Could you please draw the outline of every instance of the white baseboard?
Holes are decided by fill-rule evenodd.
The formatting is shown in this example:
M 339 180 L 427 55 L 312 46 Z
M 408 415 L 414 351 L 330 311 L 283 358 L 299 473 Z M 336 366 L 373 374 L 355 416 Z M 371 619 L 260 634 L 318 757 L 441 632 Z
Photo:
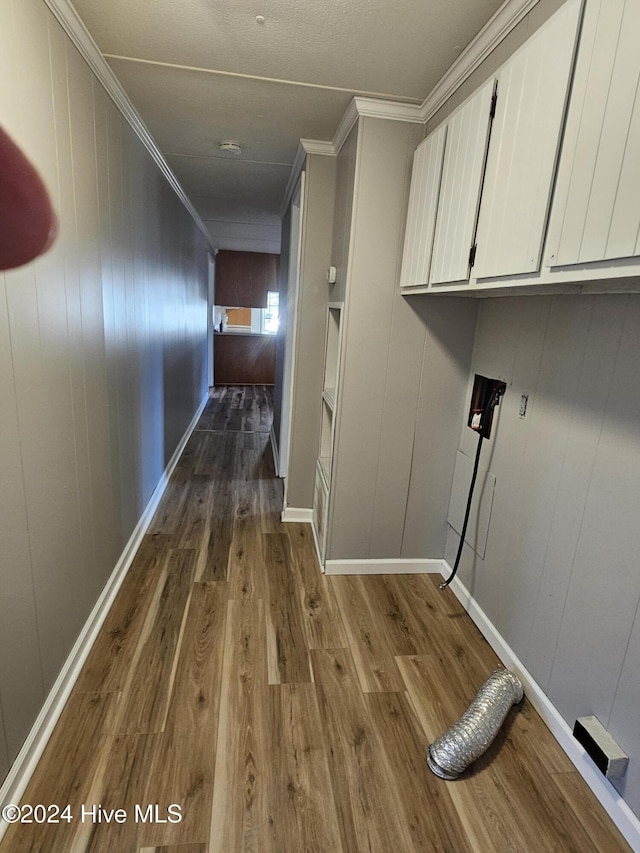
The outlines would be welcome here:
M 208 401 L 208 393 L 204 398 L 161 477 L 146 507 L 86 622 L 20 751 L 0 789 L 0 804 L 19 803 L 77 679 L 117 594 L 169 482 L 170 477 Z M 0 819 L 0 841 L 9 825 Z
M 274 430 L 272 424 L 270 431 L 270 440 L 274 462 L 274 465 L 276 476 L 280 477 L 280 470 L 279 472 L 280 465 L 279 452 Z
M 312 523 L 313 517 L 313 510 L 309 508 L 300 508 L 290 507 L 286 506 L 281 513 L 281 522 L 289 522 Z
M 601 773 L 583 748 L 573 736 L 571 728 L 528 671 L 462 582 L 456 577 L 449 586 L 505 666 L 516 674 L 522 682 L 526 696 L 548 727 L 560 745 L 600 802 L 633 850 L 640 850 L 640 821 L 615 789 Z M 447 562 L 443 561 L 443 577 L 447 578 L 451 570 Z
M 389 559 L 361 559 L 327 560 L 325 564 L 325 571 L 327 575 L 360 575 L 383 574 L 443 573 L 446 564 L 443 560 L 433 559 Z

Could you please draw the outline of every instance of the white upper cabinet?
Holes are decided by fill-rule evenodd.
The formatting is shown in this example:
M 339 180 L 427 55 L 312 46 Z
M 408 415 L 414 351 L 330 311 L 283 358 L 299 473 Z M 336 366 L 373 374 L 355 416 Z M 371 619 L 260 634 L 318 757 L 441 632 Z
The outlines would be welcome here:
M 636 0 L 588 0 L 558 176 L 545 260 L 550 268 L 640 256 L 640 48 L 637 43 L 640 32 L 640 2 Z
M 428 282 L 431 264 L 437 208 L 440 190 L 447 128 L 445 124 L 438 128 L 417 147 L 414 157 L 402 264 L 401 287 L 424 284 Z
M 470 98 L 447 122 L 447 134 L 442 175 L 435 227 L 435 235 L 429 280 L 429 284 L 441 284 L 467 281 L 469 277 L 470 263 L 469 257 L 476 226 L 479 200 L 487 147 L 494 82 L 492 79 Z
M 498 72 L 496 109 L 492 127 L 476 237 L 476 257 L 473 275 L 477 278 L 509 276 L 534 272 L 539 269 L 576 42 L 581 5 L 580 0 L 568 0 L 514 55 Z

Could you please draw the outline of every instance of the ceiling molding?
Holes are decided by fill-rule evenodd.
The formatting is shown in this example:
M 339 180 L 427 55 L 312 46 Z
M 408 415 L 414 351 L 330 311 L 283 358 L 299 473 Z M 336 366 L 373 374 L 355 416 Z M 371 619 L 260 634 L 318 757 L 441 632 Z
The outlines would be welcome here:
M 462 84 L 531 10 L 540 0 L 506 0 L 503 4 L 476 36 L 467 46 L 445 73 L 420 106 L 404 102 L 360 97 L 354 97 L 341 120 L 333 140 L 333 146 L 337 155 L 359 116 L 364 116 L 420 123 L 425 124 L 446 102 Z
M 335 156 L 336 152 L 332 142 L 319 140 L 306 139 L 300 139 L 300 143 L 306 154 L 316 154 L 326 156 Z
M 334 86 L 324 84 L 255 75 L 210 68 L 165 62 L 117 54 L 106 53 L 103 58 L 124 62 L 134 63 L 175 70 L 199 73 L 209 75 L 227 77 L 264 83 L 314 89 L 351 95 L 374 99 L 387 99 L 403 103 L 419 104 L 421 99 L 406 97 L 384 92 L 373 92 L 366 90 Z
M 411 104 L 394 101 L 389 101 L 378 99 L 364 98 L 357 96 L 353 100 L 358 115 L 363 116 L 391 120 L 419 123 L 423 123 L 422 110 L 422 105 Z
M 389 99 L 355 96 L 346 110 L 331 142 L 301 139 L 292 166 L 280 211 L 281 216 L 285 215 L 308 153 L 336 156 L 360 116 L 425 124 L 444 104 L 508 34 L 538 2 L 538 0 L 507 0 L 463 51 L 420 105 Z M 70 0 L 43 0 L 52 12 L 160 169 L 204 236 L 211 242 L 210 233 L 110 67 L 73 6 Z
M 354 98 L 350 103 L 346 110 L 333 138 L 333 148 L 337 156 L 350 132 L 357 121 L 358 117 L 358 112 Z
M 420 105 L 403 102 L 354 96 L 342 118 L 331 143 L 313 140 L 301 140 L 288 182 L 281 208 L 281 216 L 285 215 L 307 153 L 338 154 L 359 116 L 363 116 L 425 124 L 430 119 L 495 48 L 540 0 L 506 0 L 503 4 L 477 35 L 467 46 Z
M 88 31 L 69 0 L 43 0 L 46 4 L 116 105 L 160 169 L 166 179 L 185 207 L 209 244 L 213 248 L 210 235 L 203 220 L 197 212 L 138 113 Z
M 259 160 L 247 158 L 246 159 L 242 156 L 238 157 L 212 154 L 194 154 L 188 153 L 166 152 L 166 158 L 177 158 L 199 160 L 212 160 L 221 163 L 228 163 L 238 165 L 252 164 L 253 165 L 273 167 L 290 168 L 291 162 L 282 162 L 267 160 Z
M 359 116 L 418 123 L 425 123 L 422 114 L 422 106 L 404 102 L 367 98 L 356 96 L 351 101 L 337 129 L 333 139 L 334 154 L 338 154 Z
M 336 156 L 336 151 L 333 142 L 320 140 L 304 139 L 299 139 L 299 144 L 285 191 L 280 209 L 280 217 L 283 218 L 288 208 L 294 193 L 300 174 L 304 167 L 306 156 L 310 154 L 314 154 L 324 156 Z
M 426 98 L 420 109 L 422 121 L 426 123 L 445 103 L 496 47 L 540 0 L 507 0 L 461 53 Z

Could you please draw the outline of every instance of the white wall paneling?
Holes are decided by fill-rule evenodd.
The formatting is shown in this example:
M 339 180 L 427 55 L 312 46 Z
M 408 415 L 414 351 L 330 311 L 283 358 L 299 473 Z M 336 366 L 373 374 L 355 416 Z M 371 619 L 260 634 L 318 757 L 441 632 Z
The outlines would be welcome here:
M 599 407 L 601 432 L 591 466 L 591 475 L 572 567 L 574 576 L 568 590 L 549 685 L 549 695 L 567 718 L 575 709 L 587 706 L 607 727 L 620 681 L 621 671 L 640 599 L 640 584 L 636 556 L 640 548 L 640 529 L 632 506 L 640 477 L 640 445 L 637 426 L 640 415 L 640 398 L 629 391 L 640 368 L 640 345 L 637 338 L 640 325 L 640 299 L 620 297 L 627 304 L 623 322 L 615 332 L 618 344 L 614 371 L 608 384 L 606 400 Z M 619 730 L 624 740 L 631 739 L 637 745 L 637 720 L 635 716 L 619 721 Z M 640 792 L 634 792 L 635 807 L 640 806 Z M 599 571 L 603 564 L 610 566 L 610 572 Z M 594 619 L 585 620 L 584 613 L 593 613 Z
M 3 473 L 0 491 L 1 584 L 0 609 L 0 766 L 15 757 L 105 584 L 206 391 L 206 323 L 207 241 L 126 120 L 41 0 L 8 0 L 0 5 L 0 110 L 4 129 L 19 143 L 44 177 L 60 219 L 60 232 L 54 247 L 38 261 L 0 276 L 0 463 Z
M 461 423 L 467 413 L 470 390 L 467 386 L 476 325 L 478 305 L 477 301 L 448 298 L 431 300 L 409 297 L 408 301 L 420 316 L 426 328 L 422 355 L 413 434 L 411 464 L 401 556 L 407 558 L 443 554 L 447 535 L 446 520 L 454 472 L 458 435 L 451 425 Z M 473 454 L 473 449 L 469 448 L 466 455 Z
M 471 373 L 504 377 L 509 386 L 498 410 L 497 428 L 483 448 L 482 464 L 497 476 L 485 560 L 465 546 L 459 573 L 464 584 L 570 726 L 578 716 L 594 713 L 631 757 L 626 780 L 616 783 L 629 807 L 640 814 L 640 743 L 637 726 L 637 678 L 640 590 L 636 558 L 640 545 L 636 514 L 640 461 L 637 426 L 640 415 L 637 395 L 629 392 L 640 369 L 640 296 L 613 295 L 607 296 L 568 296 L 485 300 L 481 305 Z M 476 435 L 463 425 L 460 448 L 468 455 Z M 450 529 L 446 551 L 447 560 L 452 563 L 459 537 Z M 520 393 L 530 394 L 526 418 L 518 417 Z
M 474 275 L 479 278 L 536 272 L 539 268 L 572 65 L 581 6 L 580 0 L 570 0 L 534 34 L 498 72 L 497 104 L 492 129 L 476 239 L 477 251 Z
M 527 699 L 545 722 L 551 732 L 619 829 L 633 850 L 640 850 L 640 821 L 617 792 L 609 780 L 605 778 L 585 750 L 572 735 L 572 727 L 565 721 L 522 661 L 506 641 L 467 587 L 456 577 L 450 587 L 467 611 L 506 668 L 515 673 L 522 682 Z M 443 577 L 448 577 L 452 568 L 444 561 Z
M 4 724 L 0 737 L 4 741 L 0 752 L 14 758 L 24 737 L 23 716 L 34 719 L 44 698 L 44 694 L 29 532 L 28 494 L 33 501 L 32 478 L 28 485 L 21 457 L 21 444 L 24 440 L 25 407 L 30 401 L 17 387 L 17 383 L 37 383 L 31 390 L 31 413 L 35 413 L 38 390 L 42 387 L 39 373 L 40 347 L 28 348 L 32 325 L 38 326 L 38 294 L 34 267 L 28 266 L 15 271 L 11 283 L 0 273 L 0 392 L 3 401 L 0 407 L 0 464 L 2 468 L 3 509 L 0 524 L 2 594 L 0 598 L 0 643 L 4 653 L 0 654 L 0 701 L 3 710 Z M 22 145 L 28 133 L 28 124 L 20 108 L 25 96 L 24 87 L 34 85 L 33 73 L 14 87 L 6 82 L 15 78 L 17 57 L 17 41 L 14 36 L 13 9 L 9 2 L 0 5 L 0 33 L 5 34 L 0 52 L 0 110 L 4 128 Z M 53 125 L 50 103 L 42 117 L 42 125 L 35 140 L 42 156 L 43 129 Z M 51 284 L 59 300 L 64 304 L 64 278 L 58 265 L 58 276 Z M 37 422 L 29 426 L 31 441 L 39 440 Z M 49 171 L 49 189 L 56 189 L 56 175 Z M 65 348 L 65 335 L 61 332 L 58 353 Z M 75 553 L 79 542 L 70 542 L 71 553 Z M 34 32 L 42 37 L 42 22 Z M 51 171 L 52 163 L 50 151 L 47 161 Z M 56 361 L 59 369 L 63 356 L 59 355 Z M 54 429 L 59 428 L 54 414 Z
M 465 535 L 465 541 L 480 557 L 484 558 L 485 554 L 495 487 L 495 477 L 489 471 L 479 469 L 477 480 L 470 511 L 467 531 Z M 459 451 L 457 452 L 447 523 L 459 534 L 462 530 L 468 499 L 468 492 L 474 465 L 474 459 Z
M 449 118 L 440 195 L 436 220 L 434 244 L 429 283 L 436 284 L 466 281 L 469 276 L 469 255 L 475 231 L 490 124 L 490 108 L 495 82 L 491 79 L 459 109 Z
M 353 156 L 343 148 L 338 157 L 336 216 L 351 236 L 346 273 L 337 259 L 339 279 L 329 299 L 339 301 L 340 276 L 347 277 L 341 324 L 344 330 L 335 419 L 335 434 L 329 501 L 327 559 L 398 557 L 400 553 L 411 458 L 415 401 L 421 366 L 411 355 L 423 347 L 425 330 L 419 318 L 399 293 L 398 284 L 401 256 L 401 242 L 408 199 L 412 155 L 422 136 L 420 125 L 398 121 L 361 117 L 357 126 L 353 195 L 340 188 L 340 172 Z M 334 232 L 334 258 L 343 257 L 343 234 Z

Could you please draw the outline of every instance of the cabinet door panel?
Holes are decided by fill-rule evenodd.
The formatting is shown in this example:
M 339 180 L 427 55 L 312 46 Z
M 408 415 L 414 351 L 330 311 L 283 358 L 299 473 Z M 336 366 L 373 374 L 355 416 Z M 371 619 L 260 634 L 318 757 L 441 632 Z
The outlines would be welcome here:
M 539 269 L 544 235 L 574 52 L 580 11 L 580 0 L 569 0 L 498 72 L 497 108 L 492 128 L 478 225 L 475 275 L 479 277 L 503 276 L 533 272 Z
M 450 118 L 448 125 L 443 171 L 437 215 L 430 279 L 430 283 L 435 284 L 469 280 L 469 253 L 474 237 L 490 119 L 491 100 L 495 83 L 491 79 Z
M 637 92 L 640 75 L 640 52 L 637 45 L 637 34 L 640 30 L 640 4 L 634 0 L 588 0 L 584 26 L 553 208 L 547 260 L 551 267 L 636 256 L 640 251 L 638 236 L 640 225 L 640 169 L 638 165 L 638 146 L 640 142 L 640 99 Z
M 441 182 L 447 127 L 443 124 L 418 146 L 414 156 L 401 275 L 401 287 L 428 284 L 432 256 L 437 208 Z

